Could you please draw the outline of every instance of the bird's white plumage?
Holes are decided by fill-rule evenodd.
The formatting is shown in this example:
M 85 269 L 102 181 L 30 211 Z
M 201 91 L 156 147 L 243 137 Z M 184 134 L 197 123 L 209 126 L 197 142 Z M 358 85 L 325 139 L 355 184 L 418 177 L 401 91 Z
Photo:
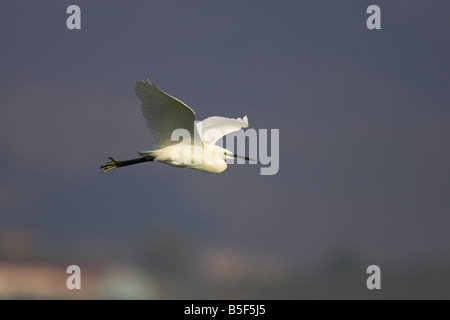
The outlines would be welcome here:
M 158 148 L 163 148 L 175 143 L 171 139 L 172 132 L 180 127 L 188 130 L 193 137 L 194 135 L 194 130 L 195 112 L 184 103 L 159 89 L 149 78 L 135 82 L 134 86 L 136 94 L 141 101 L 141 109 L 147 124 L 155 140 L 155 146 Z
M 184 103 L 159 89 L 148 77 L 146 80 L 136 81 L 134 85 L 136 93 L 141 102 L 141 108 L 147 124 L 155 140 L 156 149 L 138 152 L 142 156 L 150 155 L 156 160 L 173 166 L 186 167 L 203 171 L 218 173 L 224 171 L 227 166 L 225 159 L 233 159 L 237 158 L 232 152 L 221 147 L 214 145 L 219 139 L 225 135 L 248 127 L 248 120 L 247 116 L 238 119 L 214 116 L 195 123 L 195 112 Z M 198 140 L 183 141 L 183 144 L 201 146 L 190 152 L 190 147 L 180 153 L 177 144 L 180 142 L 171 140 L 172 132 L 181 128 L 188 130 L 192 138 L 198 138 L 202 141 L 197 145 Z
M 213 116 L 205 119 L 205 120 L 196 123 L 196 128 L 200 137 L 203 142 L 215 144 L 219 139 L 227 134 L 240 130 L 242 128 L 248 128 L 248 119 L 246 115 L 242 119 L 240 118 L 235 119 L 217 116 Z M 211 133 L 209 137 L 205 137 L 204 133 L 207 133 L 209 130 Z M 214 130 L 215 131 L 219 134 L 215 134 Z

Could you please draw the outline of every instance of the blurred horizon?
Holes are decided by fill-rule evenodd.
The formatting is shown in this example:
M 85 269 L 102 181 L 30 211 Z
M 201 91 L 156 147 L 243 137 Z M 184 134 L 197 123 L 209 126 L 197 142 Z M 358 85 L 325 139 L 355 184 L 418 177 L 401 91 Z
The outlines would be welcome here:
M 66 29 L 68 1 L 5 1 L 0 22 L 1 59 L 0 94 L 0 298 L 39 298 L 37 291 L 23 292 L 24 279 L 34 279 L 33 266 L 38 266 L 56 283 L 67 278 L 65 268 L 72 263 L 86 268 L 91 287 L 82 293 L 44 291 L 47 298 L 60 298 L 251 299 L 450 298 L 450 164 L 450 91 L 450 40 L 449 3 L 377 1 L 381 9 L 381 30 L 366 29 L 366 8 L 373 3 L 366 1 L 337 2 L 333 1 L 268 1 L 186 2 L 173 0 L 150 4 L 146 1 L 116 2 L 78 0 L 76 4 L 81 8 L 81 30 Z M 213 115 L 239 118 L 247 114 L 251 129 L 280 129 L 280 170 L 275 176 L 260 176 L 260 165 L 230 165 L 222 174 L 210 174 L 151 162 L 100 174 L 99 166 L 111 156 L 121 160 L 134 158 L 138 150 L 150 148 L 154 142 L 142 116 L 132 82 L 149 76 L 162 90 L 188 104 L 196 113 L 197 121 Z M 382 274 L 382 290 L 371 292 L 366 287 L 366 267 L 379 264 Z M 118 284 L 110 280 L 118 274 L 125 279 Z M 123 292 L 116 288 L 130 284 L 130 291 Z M 14 268 L 28 275 L 21 280 Z M 50 275 L 56 270 L 63 272 L 54 279 Z M 148 288 L 135 284 L 148 282 Z

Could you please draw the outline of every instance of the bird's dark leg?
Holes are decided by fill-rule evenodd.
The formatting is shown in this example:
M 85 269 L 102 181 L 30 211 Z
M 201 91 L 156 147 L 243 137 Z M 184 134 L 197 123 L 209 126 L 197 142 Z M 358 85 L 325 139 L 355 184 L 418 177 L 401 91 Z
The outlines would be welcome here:
M 111 157 L 108 157 L 111 161 L 101 165 L 100 169 L 104 169 L 100 172 L 104 173 L 112 169 L 119 168 L 117 167 L 122 167 L 131 165 L 146 162 L 155 160 L 153 156 L 146 156 L 144 157 L 128 160 L 120 161 Z

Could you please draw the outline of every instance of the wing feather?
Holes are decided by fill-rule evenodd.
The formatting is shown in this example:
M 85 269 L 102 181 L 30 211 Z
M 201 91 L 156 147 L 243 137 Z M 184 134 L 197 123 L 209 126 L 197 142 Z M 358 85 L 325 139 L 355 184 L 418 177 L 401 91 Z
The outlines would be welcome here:
M 205 120 L 196 123 L 196 127 L 199 135 L 203 142 L 215 144 L 219 139 L 227 134 L 240 130 L 242 128 L 247 128 L 249 125 L 247 115 L 242 118 L 238 118 L 236 119 L 217 116 L 213 116 L 205 119 Z M 213 132 L 214 137 L 209 141 L 204 141 L 205 133 L 211 129 L 221 134 L 216 136 Z
M 174 130 L 181 128 L 188 130 L 193 138 L 194 130 L 195 112 L 183 102 L 162 91 L 148 77 L 145 80 L 135 81 L 134 86 L 136 94 L 140 100 L 142 113 L 151 132 L 155 140 L 156 147 L 162 148 L 178 142 L 171 141 L 171 136 Z

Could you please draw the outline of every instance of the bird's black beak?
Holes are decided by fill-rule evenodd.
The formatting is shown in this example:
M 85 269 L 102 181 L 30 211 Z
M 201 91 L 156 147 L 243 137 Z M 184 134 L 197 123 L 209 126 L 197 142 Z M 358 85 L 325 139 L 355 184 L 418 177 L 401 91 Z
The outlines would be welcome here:
M 252 160 L 248 157 L 244 157 L 236 155 L 238 154 L 233 154 L 233 156 L 235 159 L 239 158 L 244 159 L 248 161 Z

